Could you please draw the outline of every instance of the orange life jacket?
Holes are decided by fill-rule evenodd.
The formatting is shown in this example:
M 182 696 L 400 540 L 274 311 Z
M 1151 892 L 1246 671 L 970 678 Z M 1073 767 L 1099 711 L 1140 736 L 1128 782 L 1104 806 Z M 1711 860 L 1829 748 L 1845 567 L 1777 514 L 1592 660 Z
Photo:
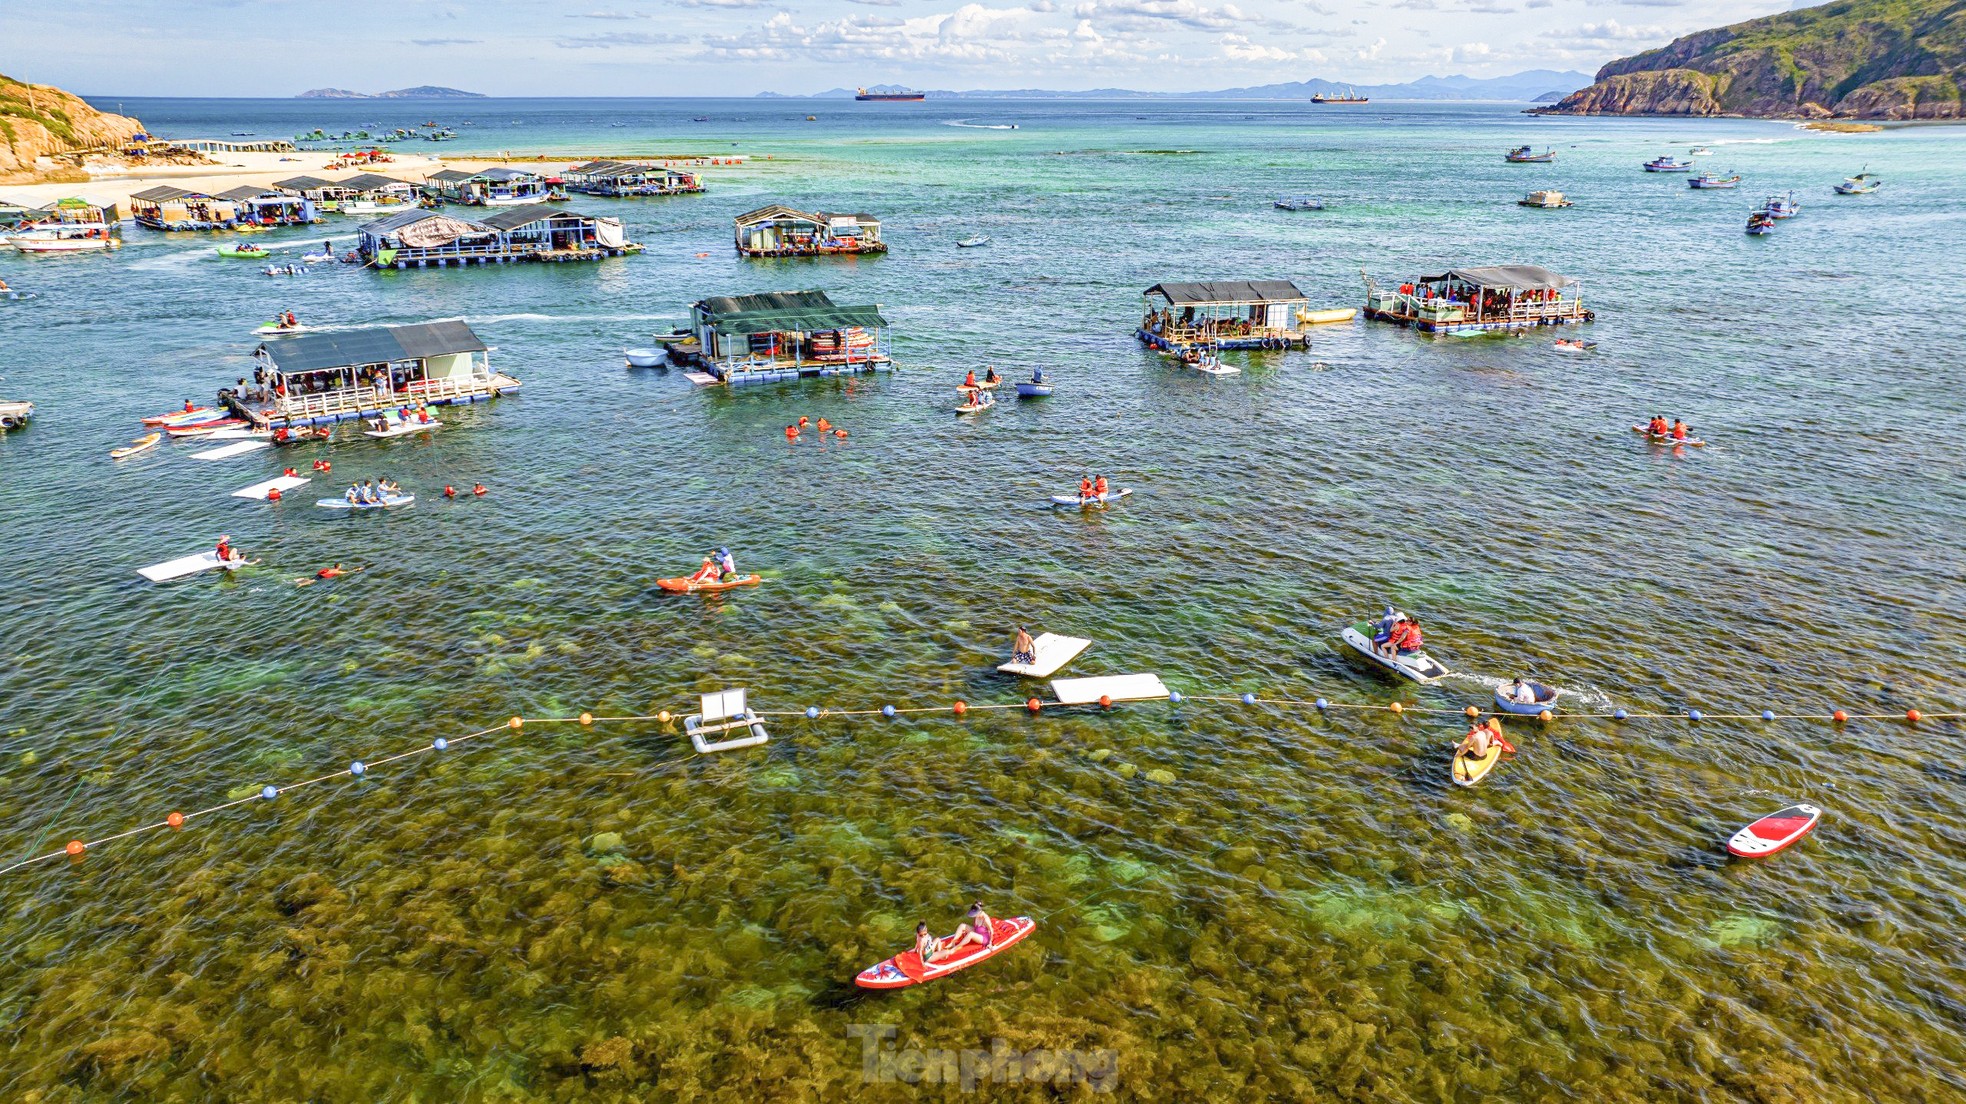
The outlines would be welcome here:
M 1102 476 L 1097 479 L 1094 485 L 1093 492 L 1096 496 L 1104 496 L 1108 491 L 1108 481 Z

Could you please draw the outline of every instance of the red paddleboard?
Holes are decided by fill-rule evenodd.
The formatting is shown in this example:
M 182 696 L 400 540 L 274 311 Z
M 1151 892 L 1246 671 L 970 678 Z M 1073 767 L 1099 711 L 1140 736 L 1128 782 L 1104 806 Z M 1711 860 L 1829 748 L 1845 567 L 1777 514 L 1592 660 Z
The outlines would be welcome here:
M 898 989 L 928 982 L 966 968 L 1002 952 L 1029 935 L 1035 929 L 1035 921 L 1028 916 L 993 920 L 993 940 L 987 948 L 968 943 L 961 951 L 925 965 L 915 950 L 911 949 L 860 972 L 855 979 L 856 986 L 873 989 Z
M 204 414 L 211 413 L 211 409 L 204 407 L 195 407 L 190 410 L 182 410 L 167 414 L 150 417 L 142 419 L 142 424 L 146 426 L 156 426 L 172 424 Z
M 704 592 L 728 590 L 738 587 L 756 585 L 762 582 L 762 577 L 756 574 L 740 575 L 735 579 L 727 582 L 719 581 L 709 582 L 693 581 L 686 577 L 664 578 L 657 580 L 657 584 L 661 589 L 674 592 Z
M 1798 804 L 1763 817 L 1735 833 L 1728 842 L 1727 849 L 1731 855 L 1746 858 L 1764 858 L 1783 850 L 1813 830 L 1822 815 L 1820 808 L 1805 804 Z
M 199 422 L 184 426 L 167 428 L 166 432 L 173 437 L 200 436 L 214 432 L 219 429 L 244 425 L 243 419 L 225 418 L 216 420 Z

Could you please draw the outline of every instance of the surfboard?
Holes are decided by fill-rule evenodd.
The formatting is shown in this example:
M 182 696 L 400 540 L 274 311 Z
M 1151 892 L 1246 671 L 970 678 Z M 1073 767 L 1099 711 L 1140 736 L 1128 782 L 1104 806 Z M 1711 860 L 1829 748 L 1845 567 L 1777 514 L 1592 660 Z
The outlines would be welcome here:
M 228 562 L 220 560 L 215 551 L 207 551 L 139 569 L 138 573 L 151 582 L 164 582 L 216 569 L 234 570 L 246 562 L 242 559 L 236 559 Z
M 932 981 L 974 965 L 1006 950 L 1028 936 L 1036 927 L 1032 917 L 1005 918 L 992 921 L 992 942 L 986 947 L 970 944 L 958 952 L 924 965 L 916 951 L 911 949 L 862 971 L 855 978 L 856 986 L 872 989 L 898 989 Z
M 109 456 L 114 459 L 121 459 L 142 453 L 155 446 L 162 437 L 162 433 L 154 432 L 136 439 L 130 445 L 110 450 Z
M 1727 851 L 1732 855 L 1745 858 L 1765 858 L 1782 851 L 1813 830 L 1822 816 L 1821 809 L 1807 804 L 1797 804 L 1760 818 L 1735 833 L 1727 842 Z
M 1644 436 L 1652 443 L 1704 447 L 1706 443 L 1705 440 L 1689 438 L 1676 440 L 1668 435 L 1664 435 L 1651 433 L 1648 427 L 1643 425 L 1633 425 L 1631 430 Z

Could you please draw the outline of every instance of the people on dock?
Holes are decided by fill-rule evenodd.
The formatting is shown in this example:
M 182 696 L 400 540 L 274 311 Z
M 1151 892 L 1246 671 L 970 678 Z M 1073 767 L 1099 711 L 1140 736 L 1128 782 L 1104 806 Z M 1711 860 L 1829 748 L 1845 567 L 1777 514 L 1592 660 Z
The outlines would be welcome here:
M 1019 626 L 1015 635 L 1011 662 L 1015 663 L 1036 664 L 1036 655 L 1035 644 L 1032 638 L 1024 627 Z
M 980 902 L 974 902 L 968 912 L 968 921 L 959 925 L 956 931 L 944 944 L 945 949 L 955 951 L 973 943 L 985 948 L 990 946 L 994 933 L 994 923 Z

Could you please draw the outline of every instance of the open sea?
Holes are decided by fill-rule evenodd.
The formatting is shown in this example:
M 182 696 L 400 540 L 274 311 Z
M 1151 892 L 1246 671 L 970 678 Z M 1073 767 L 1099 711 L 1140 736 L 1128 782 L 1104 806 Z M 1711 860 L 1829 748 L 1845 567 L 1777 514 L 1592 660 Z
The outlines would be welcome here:
M 213 252 L 227 238 L 129 229 L 113 256 L 0 256 L 0 278 L 38 297 L 0 303 L 0 397 L 34 401 L 34 423 L 0 442 L 0 865 L 237 799 L 232 808 L 0 874 L 0 1098 L 12 1101 L 892 1101 L 980 1094 L 998 1100 L 1940 1102 L 1966 1096 L 1966 773 L 1959 720 L 1896 716 L 1966 712 L 1966 345 L 1954 318 L 1966 251 L 1966 129 L 1933 126 L 1834 136 L 1769 122 L 1525 118 L 1517 105 L 735 100 L 101 101 L 175 138 L 447 124 L 459 141 L 397 145 L 399 176 L 430 154 L 736 155 L 699 196 L 568 205 L 622 218 L 646 254 L 591 264 L 383 273 L 336 265 L 277 280 Z M 411 440 L 358 437 L 207 463 L 175 443 L 116 463 L 140 421 L 250 373 L 251 329 L 283 308 L 330 328 L 462 316 L 525 388 Z M 1291 278 L 1321 307 L 1362 303 L 1361 269 L 1385 284 L 1463 264 L 1536 263 L 1582 279 L 1595 354 L 1557 355 L 1552 336 L 1436 338 L 1373 322 L 1317 329 L 1311 352 L 1230 354 L 1241 376 L 1203 378 L 1139 346 L 1140 291 L 1161 280 Z M 624 366 L 621 355 L 710 295 L 809 288 L 880 307 L 894 325 L 896 373 L 727 391 Z M 950 710 L 1050 694 L 994 671 L 1017 624 L 1094 639 L 1065 676 L 1154 672 L 1191 699 L 1094 710 Z M 855 972 L 906 947 L 918 919 L 947 933 L 972 899 L 1039 923 L 1027 942 L 958 976 L 895 993 L 856 990 Z M 890 256 L 745 262 L 731 251 L 731 216 L 774 201 L 882 217 Z M 1519 754 L 1472 790 L 1448 778 L 1460 710 L 1517 673 L 1560 687 L 1562 712 L 1672 717 L 1511 723 Z M 545 718 L 683 713 L 722 686 L 768 710 L 932 708 L 896 718 L 774 716 L 765 748 L 697 758 L 674 721 L 546 723 Z M 1392 602 L 1422 617 L 1432 653 L 1458 674 L 1431 688 L 1396 682 L 1340 649 L 1338 630 Z M 1813 836 L 1766 862 L 1729 860 L 1722 845 L 1740 825 L 1798 800 L 1825 810 Z M 1043 365 L 1059 393 L 959 421 L 953 384 L 989 363 L 1015 379 Z M 147 585 L 135 569 L 206 548 L 222 532 L 264 562 L 233 575 Z M 719 544 L 767 581 L 720 598 L 658 592 Z M 382 517 L 315 510 L 311 500 L 385 474 L 419 497 Z M 1702 193 L 1639 162 L 1703 144 L 1742 189 Z M 1089 471 L 1135 490 L 1123 506 L 1083 517 L 1045 504 Z M 317 458 L 334 469 L 275 506 L 226 493 Z M 1655 413 L 1686 418 L 1706 449 L 1661 450 L 1627 428 Z M 1792 188 L 1804 210 L 1765 239 L 1741 233 L 1751 205 Z M 257 239 L 291 256 L 354 231 L 335 219 Z M 486 729 L 488 734 L 258 801 L 254 794 Z M 851 436 L 788 444 L 784 426 L 822 416 Z M 1887 181 L 1873 196 L 1836 197 L 1829 185 L 1866 168 Z M 303 589 L 293 581 L 337 560 L 363 573 Z M 1562 212 L 1514 204 L 1542 186 L 1571 194 Z M 1557 149 L 1554 165 L 1504 164 L 1521 143 Z M 1325 212 L 1273 210 L 1295 192 L 1324 195 Z M 1687 710 L 1807 719 L 1686 721 Z

